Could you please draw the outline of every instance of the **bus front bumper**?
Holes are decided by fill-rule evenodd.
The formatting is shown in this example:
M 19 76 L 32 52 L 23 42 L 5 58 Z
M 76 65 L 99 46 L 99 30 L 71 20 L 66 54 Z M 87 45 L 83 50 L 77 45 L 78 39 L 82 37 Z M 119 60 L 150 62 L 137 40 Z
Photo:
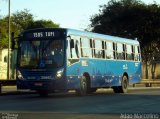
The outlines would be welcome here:
M 24 89 L 39 90 L 46 90 L 50 91 L 59 90 L 65 90 L 66 88 L 66 81 L 61 79 L 62 80 L 54 80 L 40 81 L 42 80 L 36 81 L 21 80 L 17 80 L 17 89 Z

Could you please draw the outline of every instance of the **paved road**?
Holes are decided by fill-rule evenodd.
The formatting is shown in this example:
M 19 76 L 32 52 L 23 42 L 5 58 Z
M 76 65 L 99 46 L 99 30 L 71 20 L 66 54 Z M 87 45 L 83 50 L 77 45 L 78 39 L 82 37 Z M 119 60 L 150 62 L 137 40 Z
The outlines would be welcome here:
M 67 94 L 52 94 L 45 98 L 40 97 L 36 94 L 15 94 L 9 95 L 5 94 L 0 96 L 0 114 L 1 112 L 0 118 L 10 117 L 15 117 L 15 119 L 31 119 L 35 118 L 40 119 L 51 119 L 55 118 L 61 119 L 59 118 L 76 119 L 83 119 L 87 118 L 94 119 L 102 119 L 111 118 L 109 119 L 118 118 L 144 118 L 152 116 L 156 118 L 160 118 L 160 88 L 155 89 L 149 88 L 147 89 L 130 89 L 128 94 L 115 94 L 110 90 L 98 90 L 97 93 L 91 94 L 83 97 L 79 96 L 77 96 L 73 93 L 72 92 Z

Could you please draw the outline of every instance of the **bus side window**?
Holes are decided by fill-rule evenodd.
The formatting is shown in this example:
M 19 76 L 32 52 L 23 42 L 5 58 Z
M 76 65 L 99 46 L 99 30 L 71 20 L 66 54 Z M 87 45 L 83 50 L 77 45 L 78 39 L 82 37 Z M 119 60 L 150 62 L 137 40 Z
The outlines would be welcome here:
M 91 54 L 92 52 L 92 57 L 94 57 L 94 49 L 92 48 L 94 48 L 93 44 L 93 40 L 91 38 L 90 41 L 90 47 L 92 51 Z
M 86 38 L 88 37 L 85 37 L 81 38 L 81 51 L 82 57 L 87 57 L 91 58 L 92 56 L 92 51 L 91 46 L 90 39 Z
M 95 58 L 103 58 L 103 52 L 102 45 L 102 41 L 100 40 L 95 40 Z
M 124 55 L 123 52 L 124 54 L 123 48 L 123 44 L 119 43 L 117 43 L 117 59 L 122 60 L 124 60 Z
M 127 45 L 123 44 L 123 55 L 125 61 L 126 59 L 126 46 Z
M 79 57 L 80 57 L 80 49 L 79 46 L 80 48 L 79 39 L 78 41 L 77 37 L 73 36 L 71 36 L 75 38 L 73 39 L 71 39 L 70 35 L 67 39 L 67 64 L 68 66 L 74 63 L 75 62 L 77 62 Z
M 113 49 L 114 59 L 117 59 L 116 52 L 117 50 L 116 43 L 113 42 Z
M 67 39 L 67 59 L 70 59 L 71 58 L 70 45 L 70 39 L 71 41 L 70 35 Z
M 75 42 L 75 50 L 77 57 L 78 59 L 79 57 L 79 43 L 77 39 Z
M 135 49 L 133 45 L 132 46 L 132 59 L 134 62 L 134 57 L 135 53 L 134 49 Z
M 141 61 L 141 57 L 140 46 L 138 46 L 138 52 L 139 56 L 138 54 L 139 58 L 139 61 Z
M 131 45 L 126 45 L 126 53 L 127 51 L 126 58 L 128 60 L 132 60 L 132 49 Z
M 140 50 L 139 46 L 135 46 L 135 53 L 134 57 L 135 61 L 140 61 Z
M 78 46 L 78 42 L 79 41 L 72 39 L 70 41 L 70 49 L 71 57 L 72 59 L 76 59 L 79 58 L 79 53 Z
M 105 59 L 105 52 L 106 46 L 105 41 L 102 41 L 102 58 Z
M 95 40 L 93 40 L 93 57 L 95 57 Z
M 113 43 L 108 41 L 106 43 L 106 58 L 109 59 L 114 59 L 113 48 Z

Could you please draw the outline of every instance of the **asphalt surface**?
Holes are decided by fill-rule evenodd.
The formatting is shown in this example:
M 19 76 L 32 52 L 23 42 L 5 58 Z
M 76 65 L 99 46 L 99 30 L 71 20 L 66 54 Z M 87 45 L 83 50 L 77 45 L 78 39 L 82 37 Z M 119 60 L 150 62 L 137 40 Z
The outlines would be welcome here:
M 111 119 L 122 118 L 126 119 L 130 118 L 135 119 L 143 118 L 148 119 L 152 118 L 153 119 L 160 119 L 160 88 L 131 88 L 127 94 L 114 94 L 112 90 L 100 89 L 96 93 L 85 96 L 78 96 L 73 92 L 65 93 L 51 94 L 47 97 L 43 98 L 33 92 L 6 92 L 0 96 L 0 119 L 27 119 L 65 119 L 107 119 L 107 118 Z

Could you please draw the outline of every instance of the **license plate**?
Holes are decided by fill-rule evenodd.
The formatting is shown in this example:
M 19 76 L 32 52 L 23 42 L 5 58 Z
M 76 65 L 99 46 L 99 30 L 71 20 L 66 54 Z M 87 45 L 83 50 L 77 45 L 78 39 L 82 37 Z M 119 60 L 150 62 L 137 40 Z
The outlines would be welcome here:
M 35 86 L 43 86 L 43 83 L 35 83 Z

